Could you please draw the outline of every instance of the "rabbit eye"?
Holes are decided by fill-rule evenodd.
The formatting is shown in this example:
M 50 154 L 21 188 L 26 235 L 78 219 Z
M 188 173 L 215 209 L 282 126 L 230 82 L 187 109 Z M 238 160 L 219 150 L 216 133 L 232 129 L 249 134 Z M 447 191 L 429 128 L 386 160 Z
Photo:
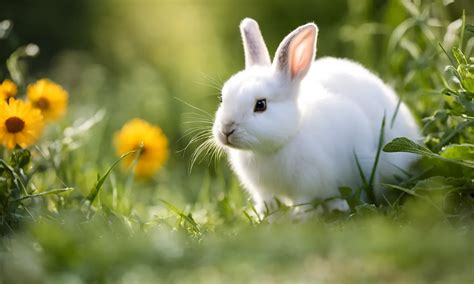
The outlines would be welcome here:
M 219 95 L 218 98 L 220 103 L 222 103 L 222 95 Z
M 261 99 L 257 100 L 254 108 L 254 112 L 262 112 L 266 110 L 267 104 L 266 99 Z

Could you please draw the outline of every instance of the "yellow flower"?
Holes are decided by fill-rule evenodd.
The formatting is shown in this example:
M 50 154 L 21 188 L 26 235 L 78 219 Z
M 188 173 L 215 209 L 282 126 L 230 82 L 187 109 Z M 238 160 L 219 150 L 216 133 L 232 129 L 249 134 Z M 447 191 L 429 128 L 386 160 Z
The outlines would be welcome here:
M 27 94 L 28 100 L 32 103 L 33 107 L 40 109 L 45 121 L 50 121 L 55 120 L 59 118 L 65 113 L 67 106 L 68 98 L 68 94 L 62 87 L 47 79 L 41 79 L 34 83 L 29 85 L 27 89 Z
M 3 101 L 9 101 L 7 100 L 11 97 L 15 97 L 17 93 L 17 87 L 13 81 L 6 79 L 0 85 L 0 100 Z
M 0 142 L 9 149 L 13 149 L 17 144 L 23 148 L 24 148 L 36 142 L 39 138 L 43 129 L 43 118 L 40 111 L 34 108 L 29 104 L 19 100 L 16 100 L 10 97 L 8 105 L 5 101 L 0 101 Z
M 168 140 L 159 127 L 154 126 L 143 120 L 136 118 L 125 124 L 120 131 L 115 134 L 114 141 L 117 154 L 122 155 L 130 151 L 138 149 L 143 145 L 143 148 L 135 166 L 135 175 L 139 177 L 147 177 L 152 175 L 161 168 L 166 161 L 169 155 L 168 144 Z M 137 156 L 132 154 L 124 159 L 125 166 L 130 166 Z

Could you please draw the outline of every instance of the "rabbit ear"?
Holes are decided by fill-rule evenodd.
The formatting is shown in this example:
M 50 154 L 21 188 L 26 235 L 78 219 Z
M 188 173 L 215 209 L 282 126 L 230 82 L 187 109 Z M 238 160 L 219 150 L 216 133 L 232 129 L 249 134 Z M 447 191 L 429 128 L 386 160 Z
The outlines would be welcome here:
M 271 63 L 269 54 L 263 38 L 258 25 L 256 21 L 249 18 L 245 18 L 240 25 L 240 29 L 244 47 L 245 57 L 245 63 L 246 69 L 254 65 L 270 65 Z
M 273 64 L 277 70 L 287 76 L 292 80 L 296 78 L 300 80 L 306 75 L 314 59 L 315 55 L 316 47 L 315 48 L 318 29 L 314 23 L 309 23 L 298 28 L 285 37 L 279 46 L 276 53 Z

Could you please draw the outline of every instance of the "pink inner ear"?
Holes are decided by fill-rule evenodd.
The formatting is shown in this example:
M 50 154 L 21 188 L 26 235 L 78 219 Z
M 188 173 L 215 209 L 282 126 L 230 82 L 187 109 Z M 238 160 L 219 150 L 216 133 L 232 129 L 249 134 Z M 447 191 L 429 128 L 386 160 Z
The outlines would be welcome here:
M 298 75 L 302 74 L 303 75 L 307 72 L 313 60 L 314 52 L 315 37 L 315 33 L 313 29 L 309 29 L 302 32 L 295 37 L 290 45 L 290 51 L 289 49 L 290 57 L 290 66 L 291 78 L 294 79 Z

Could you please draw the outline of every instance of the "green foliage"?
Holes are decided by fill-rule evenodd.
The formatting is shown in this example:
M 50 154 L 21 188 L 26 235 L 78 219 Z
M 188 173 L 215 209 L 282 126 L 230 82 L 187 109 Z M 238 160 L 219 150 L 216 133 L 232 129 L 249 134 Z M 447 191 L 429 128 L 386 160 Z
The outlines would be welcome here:
M 474 97 L 472 86 L 474 75 L 473 63 L 469 57 L 464 55 L 460 48 L 456 46 L 452 47 L 451 54 L 446 53 L 445 49 L 441 46 L 445 54 L 450 60 L 451 64 L 445 68 L 445 78 L 440 76 L 444 88 L 440 92 L 439 96 L 443 96 L 442 108 L 435 110 L 434 114 L 422 120 L 425 124 L 423 132 L 426 136 L 425 142 L 429 149 L 405 138 L 397 138 L 383 147 L 385 152 L 405 152 L 412 153 L 435 159 L 442 163 L 425 163 L 427 168 L 423 176 L 419 179 L 411 180 L 405 189 L 394 187 L 415 196 L 428 195 L 433 191 L 442 191 L 447 200 L 454 194 L 464 198 L 471 211 L 468 215 L 472 215 L 474 203 L 471 197 L 474 193 L 472 182 L 474 175 L 474 146 L 473 142 L 474 132 L 472 127 L 474 123 L 473 113 Z M 462 47 L 464 35 L 470 36 L 463 16 L 460 45 Z M 427 189 L 433 187 L 432 191 Z M 452 207 L 446 210 L 453 210 Z
M 473 128 L 474 122 L 473 113 L 474 95 L 472 87 L 472 79 L 474 75 L 473 63 L 469 57 L 465 55 L 458 46 L 453 46 L 449 55 L 441 44 L 442 50 L 452 63 L 445 68 L 444 77 L 440 75 L 439 77 L 443 87 L 438 96 L 442 96 L 443 102 L 441 108 L 435 110 L 433 114 L 423 119 L 424 124 L 423 133 L 426 137 L 425 142 L 429 148 L 420 145 L 403 137 L 395 139 L 383 147 L 385 152 L 408 152 L 434 159 L 439 162 L 425 161 L 422 175 L 405 183 L 403 187 L 391 185 L 387 186 L 426 201 L 435 207 L 451 215 L 461 219 L 474 217 L 474 189 L 472 179 L 474 175 L 474 146 L 473 142 L 474 134 Z M 459 47 L 463 47 L 463 38 L 467 35 L 470 39 L 471 35 L 463 15 Z M 434 206 L 433 195 L 444 200 L 442 207 Z
M 51 189 L 39 192 L 31 188 L 28 184 L 31 179 L 33 174 L 26 170 L 29 165 L 31 158 L 31 153 L 27 150 L 17 148 L 11 153 L 9 163 L 0 158 L 0 234 L 3 235 L 13 232 L 21 222 L 32 216 L 27 207 L 29 207 L 28 202 L 35 198 L 53 194 L 58 194 L 72 190 L 72 188 Z
M 439 154 L 434 153 L 430 150 L 406 138 L 402 137 L 403 138 L 396 138 L 391 142 L 386 145 L 383 150 L 386 152 L 401 152 L 412 153 L 438 159 L 442 161 L 453 163 L 470 168 L 474 168 L 474 164 L 472 158 L 473 145 L 469 144 L 459 145 L 450 145 L 443 149 L 443 151 Z

